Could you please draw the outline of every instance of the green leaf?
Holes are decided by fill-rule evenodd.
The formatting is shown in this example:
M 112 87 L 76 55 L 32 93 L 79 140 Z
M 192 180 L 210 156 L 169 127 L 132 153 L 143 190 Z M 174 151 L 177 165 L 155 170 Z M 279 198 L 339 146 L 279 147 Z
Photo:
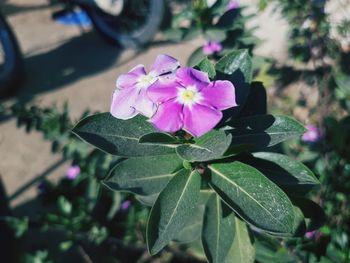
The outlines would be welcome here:
M 226 121 L 227 117 L 231 118 L 238 115 L 244 106 L 248 97 L 250 90 L 250 85 L 252 78 L 252 61 L 250 56 L 247 50 L 236 50 L 229 53 L 223 57 L 216 63 L 215 67 L 217 75 L 216 78 L 222 80 L 228 80 L 233 83 L 235 87 L 236 101 L 239 106 L 231 108 L 225 111 L 224 118 Z
M 72 205 L 70 201 L 63 196 L 62 195 L 58 197 L 57 202 L 58 207 L 60 211 L 63 215 L 70 215 L 72 211 Z
M 293 203 L 298 207 L 299 207 L 303 214 L 305 218 L 306 227 L 306 231 L 311 231 L 315 230 L 319 228 L 325 223 L 326 217 L 326 216 L 323 210 L 319 205 L 312 201 L 305 198 L 293 198 Z
M 220 263 L 224 262 L 230 248 L 232 244 L 234 237 L 234 222 L 235 218 L 233 213 L 222 202 L 218 195 L 214 194 L 209 198 L 206 206 L 203 220 L 202 239 L 203 247 L 209 262 L 216 263 Z
M 251 237 L 249 234 L 248 228 L 246 223 L 238 218 L 239 217 L 235 217 L 235 235 L 232 246 L 231 247 L 228 253 L 228 254 L 227 258 L 225 262 L 228 263 L 234 262 L 235 263 L 253 263 L 255 259 L 255 248 Z
M 230 145 L 232 138 L 230 134 L 226 135 L 225 131 L 213 130 L 208 133 L 200 137 L 195 139 L 195 144 L 184 144 L 180 145 L 176 148 L 176 152 L 181 158 L 190 162 L 209 161 L 221 157 L 226 151 Z
M 216 75 L 216 73 L 215 69 L 213 65 L 207 57 L 206 57 L 201 61 L 200 61 L 198 65 L 196 67 L 200 70 L 204 72 L 208 73 L 208 75 L 210 79 L 214 79 Z
M 287 195 L 278 187 L 257 170 L 250 166 L 237 161 L 230 163 L 221 163 L 213 164 L 208 166 L 211 171 L 211 178 L 209 184 L 231 208 L 247 222 L 265 231 L 278 234 L 289 234 L 293 232 L 294 214 L 293 206 Z
M 244 77 L 244 82 L 249 83 L 251 82 L 252 78 L 252 61 L 250 56 L 248 52 L 248 50 L 235 50 L 226 55 L 219 60 L 216 64 L 215 68 L 216 70 L 226 74 L 231 75 L 235 73 L 236 72 L 240 72 Z
M 139 115 L 129 120 L 122 120 L 115 118 L 109 113 L 100 113 L 87 117 L 82 120 L 74 127 L 73 132 L 78 136 L 89 143 L 106 152 L 114 155 L 130 157 L 128 156 L 151 156 L 162 155 L 174 152 L 174 149 L 168 146 L 139 144 L 139 138 L 147 134 L 157 132 L 157 130 L 148 122 L 147 122 L 145 117 Z
M 255 148 L 268 147 L 272 146 L 289 139 L 302 135 L 306 130 L 300 123 L 290 117 L 284 116 L 262 115 L 257 115 L 255 116 L 247 117 L 238 119 L 232 122 L 230 126 L 234 128 L 231 132 L 233 136 L 232 141 L 232 145 L 239 144 L 248 144 L 254 146 Z
M 112 169 L 108 177 L 102 183 L 114 191 L 129 191 L 136 194 L 143 195 L 152 195 L 161 192 L 170 180 L 182 167 L 182 160 L 175 154 L 170 154 L 166 155 L 137 157 L 130 158 L 119 163 Z
M 200 194 L 201 178 L 200 174 L 196 171 L 191 171 L 183 169 L 175 176 L 172 179 L 160 194 L 155 204 L 151 210 L 148 222 L 146 239 L 148 248 L 151 255 L 156 254 L 172 240 L 173 240 L 186 224 L 186 223 L 193 215 L 199 199 Z
M 212 41 L 221 42 L 225 40 L 226 38 L 226 32 L 224 30 L 215 28 L 210 28 L 205 31 L 204 36 L 208 41 Z
M 250 159 L 247 163 L 259 170 L 261 172 L 269 179 L 275 183 L 284 190 L 289 192 L 293 194 L 301 193 L 302 194 L 306 193 L 314 187 L 320 184 L 320 183 L 311 170 L 301 163 L 288 156 L 280 154 L 268 152 L 258 152 L 253 154 L 254 158 Z
M 198 47 L 190 56 L 187 61 L 187 65 L 191 67 L 193 67 L 199 64 L 206 56 L 203 52 L 202 49 L 202 47 Z
M 204 204 L 202 205 L 198 205 L 194 214 L 186 223 L 182 230 L 178 233 L 174 239 L 174 241 L 182 243 L 189 243 L 194 241 L 200 238 L 202 228 L 203 218 L 205 208 Z
M 164 145 L 171 144 L 175 144 L 179 143 L 179 140 L 174 136 L 168 133 L 154 132 L 155 133 L 151 133 L 141 136 L 139 139 L 139 143 L 159 144 L 166 144 Z

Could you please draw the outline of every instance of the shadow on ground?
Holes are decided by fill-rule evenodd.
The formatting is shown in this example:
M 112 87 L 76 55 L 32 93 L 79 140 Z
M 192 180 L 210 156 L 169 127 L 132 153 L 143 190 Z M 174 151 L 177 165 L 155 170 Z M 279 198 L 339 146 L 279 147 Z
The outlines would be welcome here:
M 26 79 L 21 90 L 18 95 L 19 99 L 23 101 L 31 100 L 36 94 L 57 89 L 85 77 L 100 73 L 115 64 L 121 52 L 120 48 L 107 44 L 93 32 L 89 32 L 77 37 L 75 37 L 58 47 L 47 52 L 32 56 L 25 59 Z

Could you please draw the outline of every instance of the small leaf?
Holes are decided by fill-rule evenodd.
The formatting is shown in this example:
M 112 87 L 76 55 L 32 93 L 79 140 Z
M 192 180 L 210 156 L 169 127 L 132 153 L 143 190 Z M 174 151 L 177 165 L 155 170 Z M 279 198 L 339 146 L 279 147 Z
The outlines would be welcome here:
M 204 216 L 202 233 L 202 237 L 203 247 L 209 262 L 214 263 L 222 263 L 225 259 L 232 244 L 234 237 L 234 222 L 235 218 L 233 213 L 222 202 L 218 195 L 213 194 L 209 199 L 206 206 Z
M 165 188 L 160 194 L 155 204 L 152 208 L 148 222 L 146 239 L 148 248 L 151 255 L 156 254 L 172 240 L 173 240 L 186 224 L 186 223 L 193 215 L 197 206 L 200 194 L 201 178 L 200 174 L 196 171 L 190 171 L 183 168 L 176 176 L 175 175 Z
M 226 135 L 225 131 L 216 130 L 212 130 L 212 131 L 200 137 L 195 139 L 195 144 L 185 144 L 179 145 L 176 149 L 176 153 L 182 158 L 190 162 L 201 161 L 207 161 L 219 158 L 224 154 L 230 145 L 232 138 L 230 134 Z
M 294 214 L 293 206 L 287 195 L 279 188 L 256 169 L 250 166 L 237 161 L 230 163 L 222 163 L 212 164 L 208 166 L 212 173 L 209 184 L 231 208 L 247 222 L 252 225 L 268 232 L 285 235 L 293 232 Z
M 235 235 L 233 243 L 228 253 L 228 254 L 227 258 L 225 262 L 228 263 L 234 262 L 235 263 L 253 263 L 255 259 L 255 248 L 250 235 L 249 234 L 248 228 L 246 223 L 238 218 L 239 217 L 235 217 Z
M 130 156 L 152 156 L 161 155 L 174 152 L 174 149 L 170 147 L 158 145 L 149 145 L 139 143 L 139 138 L 150 133 L 159 132 L 148 122 L 147 122 L 145 117 L 139 115 L 129 120 L 122 120 L 115 118 L 109 113 L 100 113 L 87 117 L 82 120 L 74 127 L 73 132 L 74 133 L 81 138 L 94 146 L 110 154 L 129 157 Z
M 187 65 L 191 67 L 193 67 L 202 61 L 206 56 L 203 52 L 203 47 L 198 47 L 190 56 L 187 61 Z
M 285 155 L 275 153 L 267 152 L 258 152 L 252 154 L 255 158 L 249 159 L 247 163 L 251 165 L 260 171 L 268 178 L 279 186 L 284 190 L 294 194 L 298 193 L 305 194 L 320 183 L 311 170 L 301 163 Z
M 302 135 L 306 130 L 300 123 L 290 117 L 284 116 L 262 115 L 255 115 L 257 116 L 252 116 L 238 119 L 230 123 L 229 125 L 234 128 L 231 132 L 233 136 L 232 141 L 232 145 L 239 144 L 249 144 L 255 147 L 255 148 L 268 147 L 272 146 L 289 139 Z
M 164 155 L 144 157 L 136 157 L 130 158 L 119 163 L 112 169 L 107 179 L 103 181 L 103 184 L 115 191 L 129 191 L 141 195 L 149 195 L 161 192 L 170 180 L 182 167 L 182 160 L 175 154 L 170 154 L 168 155 Z
M 210 79 L 214 79 L 216 75 L 215 67 L 213 65 L 207 57 L 206 57 L 201 61 L 200 61 L 198 65 L 196 67 L 200 70 L 204 72 L 208 73 L 208 75 Z

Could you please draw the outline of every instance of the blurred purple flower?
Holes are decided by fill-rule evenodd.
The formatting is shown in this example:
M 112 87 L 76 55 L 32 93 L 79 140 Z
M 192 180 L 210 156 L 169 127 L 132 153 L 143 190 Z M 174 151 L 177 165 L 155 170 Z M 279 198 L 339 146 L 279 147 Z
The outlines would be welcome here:
M 220 42 L 210 41 L 203 46 L 202 50 L 203 54 L 208 55 L 210 55 L 221 51 L 222 49 L 223 48 L 221 43 Z
M 116 83 L 117 88 L 113 94 L 110 112 L 115 118 L 126 120 L 132 118 L 140 113 L 148 117 L 152 117 L 156 109 L 155 105 L 152 102 L 147 96 L 146 91 L 151 86 L 157 81 L 168 81 L 179 66 L 179 62 L 173 57 L 165 55 L 158 55 L 148 75 L 143 65 L 138 65 L 125 74 L 120 75 Z
M 174 132 L 183 129 L 194 136 L 198 137 L 206 133 L 215 127 L 222 118 L 222 110 L 237 106 L 235 96 L 235 89 L 232 83 L 228 81 L 218 81 L 210 82 L 207 73 L 191 68 L 181 68 L 177 70 L 175 82 L 165 84 L 158 82 L 148 89 L 147 93 L 150 99 L 159 106 L 156 113 L 150 120 L 158 129 L 168 132 Z
M 80 174 L 81 170 L 79 166 L 80 165 L 74 165 L 72 166 L 71 166 L 67 169 L 66 174 L 66 178 L 70 180 L 73 180 Z
M 312 143 L 317 142 L 320 138 L 320 132 L 318 128 L 314 125 L 310 124 L 311 125 L 306 125 L 307 131 L 303 134 L 302 139 L 305 142 Z
M 240 7 L 239 2 L 240 1 L 234 0 L 230 0 L 227 6 L 226 11 L 228 11 L 236 9 Z
M 129 209 L 131 205 L 131 201 L 127 200 L 123 202 L 122 202 L 121 206 L 121 210 L 124 211 L 128 210 Z
M 318 231 L 314 230 L 314 231 L 307 232 L 305 235 L 306 238 L 311 239 L 319 239 L 321 237 L 321 233 Z

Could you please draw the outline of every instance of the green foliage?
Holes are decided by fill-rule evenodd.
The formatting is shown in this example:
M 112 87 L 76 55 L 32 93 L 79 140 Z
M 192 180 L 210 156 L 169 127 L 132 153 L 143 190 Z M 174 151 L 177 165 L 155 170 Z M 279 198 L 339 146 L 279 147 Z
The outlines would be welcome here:
M 108 113 L 102 113 L 85 118 L 76 125 L 73 132 L 94 146 L 119 158 L 103 183 L 113 190 L 131 192 L 140 195 L 136 198 L 148 206 L 152 206 L 146 232 L 147 247 L 151 255 L 157 254 L 172 241 L 189 242 L 201 237 L 205 254 L 210 262 L 231 262 L 233 258 L 238 262 L 254 262 L 254 241 L 250 229 L 262 231 L 267 234 L 282 237 L 289 237 L 302 234 L 308 229 L 319 227 L 323 220 L 315 220 L 316 214 L 309 214 L 305 208 L 305 201 L 292 197 L 299 190 L 308 190 L 319 183 L 317 179 L 308 168 L 290 158 L 280 154 L 265 152 L 268 148 L 289 139 L 302 135 L 306 130 L 300 123 L 286 116 L 260 115 L 266 113 L 259 110 L 255 115 L 247 101 L 256 98 L 251 94 L 258 89 L 251 89 L 252 69 L 251 58 L 246 50 L 231 51 L 214 65 L 206 59 L 202 60 L 197 67 L 209 73 L 211 78 L 230 80 L 237 87 L 240 107 L 234 112 L 227 111 L 224 120 L 217 128 L 198 138 L 193 138 L 184 132 L 169 134 L 159 132 L 141 116 L 125 121 L 115 119 Z M 251 152 L 261 148 L 264 152 Z

